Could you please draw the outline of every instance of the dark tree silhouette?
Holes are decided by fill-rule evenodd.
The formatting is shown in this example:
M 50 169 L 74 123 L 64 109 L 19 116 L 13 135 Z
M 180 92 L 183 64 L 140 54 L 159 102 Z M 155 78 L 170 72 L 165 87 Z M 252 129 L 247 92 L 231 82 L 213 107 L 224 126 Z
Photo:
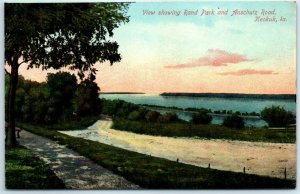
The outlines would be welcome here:
M 268 107 L 264 108 L 261 112 L 261 115 L 262 119 L 266 121 L 269 125 L 269 127 L 285 127 L 290 124 L 294 124 L 296 123 L 296 119 L 292 112 L 288 111 L 286 111 L 283 107 L 277 106 L 270 106 L 272 107 Z
M 26 3 L 21 4 L 15 3 L 5 3 L 5 62 L 10 68 L 10 84 L 8 98 L 8 123 L 9 127 L 6 140 L 6 145 L 13 148 L 16 144 L 15 129 L 15 107 L 16 89 L 18 81 L 18 70 L 21 65 L 26 65 L 30 68 L 36 67 L 40 67 L 44 70 L 51 68 L 56 69 L 63 67 L 68 67 L 72 70 L 78 70 L 78 74 L 81 79 L 87 77 L 91 80 L 94 80 L 96 72 L 94 65 L 97 62 L 103 62 L 108 61 L 112 64 L 121 60 L 121 56 L 118 52 L 118 45 L 116 41 L 111 41 L 109 37 L 113 37 L 113 30 L 121 24 L 129 21 L 129 16 L 127 16 L 128 3 L 64 3 L 50 4 L 44 3 L 40 4 L 34 3 Z
M 77 91 L 77 95 L 76 99 L 75 108 L 76 113 L 80 116 L 92 115 L 97 114 L 100 112 L 100 101 L 98 93 L 100 89 L 96 83 L 92 81 L 88 80 L 85 80 L 78 85 Z
M 226 117 L 223 122 L 223 125 L 230 128 L 241 129 L 243 129 L 245 124 L 243 118 L 235 114 L 233 114 L 231 115 Z

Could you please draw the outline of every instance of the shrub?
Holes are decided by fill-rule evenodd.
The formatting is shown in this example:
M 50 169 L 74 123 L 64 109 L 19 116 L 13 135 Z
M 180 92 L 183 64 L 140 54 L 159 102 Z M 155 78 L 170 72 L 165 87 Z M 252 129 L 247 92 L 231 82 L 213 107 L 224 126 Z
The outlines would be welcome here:
M 139 109 L 139 106 L 131 103 L 126 102 L 122 100 L 116 99 L 118 100 L 113 100 L 101 99 L 101 109 L 102 114 L 106 114 L 122 118 L 128 118 L 128 117 L 130 113 Z
M 240 129 L 244 128 L 244 122 L 243 118 L 238 116 L 239 115 L 233 114 L 225 118 L 223 122 L 223 126 L 229 127 L 232 128 Z
M 157 120 L 159 122 L 163 123 L 174 122 L 178 120 L 178 117 L 176 113 L 169 112 L 167 113 L 166 113 L 162 115 L 159 116 Z
M 129 120 L 137 121 L 138 120 L 143 120 L 145 115 L 143 112 L 144 111 L 137 110 L 139 111 L 134 111 L 129 114 L 128 117 Z
M 195 124 L 209 124 L 211 122 L 212 118 L 212 116 L 207 114 L 209 113 L 205 111 L 201 111 L 197 113 L 193 113 L 192 115 L 192 119 L 191 122 Z
M 231 110 L 229 110 L 225 113 L 228 114 L 233 114 L 233 111 Z
M 148 111 L 145 116 L 145 119 L 148 121 L 152 122 L 157 120 L 160 115 L 160 113 L 156 111 Z
M 139 118 L 139 112 L 138 111 L 134 111 L 132 112 L 128 115 L 128 119 L 131 120 L 138 120 Z
M 271 107 L 267 107 L 261 111 L 261 115 L 262 119 L 266 121 L 269 125 L 271 127 L 284 127 L 289 124 L 293 124 L 296 123 L 295 117 L 292 112 L 288 111 L 287 111 L 282 107 L 277 106 L 273 106 Z

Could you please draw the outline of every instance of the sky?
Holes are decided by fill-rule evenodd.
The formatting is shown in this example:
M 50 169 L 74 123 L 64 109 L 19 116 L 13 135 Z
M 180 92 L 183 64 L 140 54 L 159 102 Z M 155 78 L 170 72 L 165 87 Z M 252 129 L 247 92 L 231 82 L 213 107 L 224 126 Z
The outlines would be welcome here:
M 130 5 L 128 12 L 130 19 L 129 23 L 122 25 L 114 31 L 114 35 L 112 39 L 118 42 L 120 46 L 119 51 L 122 57 L 122 61 L 111 66 L 107 63 L 95 64 L 98 70 L 96 80 L 102 92 L 140 92 L 151 93 L 172 92 L 245 93 L 268 94 L 296 94 L 296 4 L 292 2 L 191 2 L 187 3 L 179 2 L 138 2 Z M 47 72 L 36 69 L 27 70 L 24 64 L 20 69 L 20 74 L 31 80 L 45 81 Z M 278 22 L 260 22 L 254 20 L 263 20 L 267 17 L 272 19 L 274 16 Z M 160 12 L 168 12 L 173 15 L 159 15 Z M 154 15 L 148 15 L 143 13 L 155 11 Z M 234 15 L 242 11 L 248 15 Z M 218 15 L 218 11 L 221 11 L 222 15 Z M 197 15 L 185 15 L 193 13 Z M 279 21 L 284 17 L 285 21 Z

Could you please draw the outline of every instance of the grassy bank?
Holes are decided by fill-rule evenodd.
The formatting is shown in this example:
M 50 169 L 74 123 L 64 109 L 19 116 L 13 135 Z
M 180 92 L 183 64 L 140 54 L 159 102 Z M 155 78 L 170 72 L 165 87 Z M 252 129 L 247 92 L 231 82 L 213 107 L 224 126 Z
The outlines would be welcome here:
M 137 184 L 144 188 L 148 188 L 155 189 L 160 188 L 167 189 L 174 188 L 189 189 L 206 188 L 210 189 L 233 188 L 295 188 L 295 181 L 252 175 L 203 168 L 175 162 L 160 158 L 150 156 L 118 148 L 97 142 L 69 136 L 56 132 L 56 131 L 28 124 L 24 124 L 19 123 L 19 126 L 26 129 L 31 132 L 51 139 L 70 148 L 91 159 L 97 163 L 119 175 L 123 176 L 128 180 Z
M 235 129 L 231 129 L 223 126 L 210 124 L 205 125 L 201 124 L 197 125 L 189 123 L 160 123 L 140 121 L 132 121 L 125 119 L 114 118 L 113 123 L 113 128 L 115 129 L 133 132 L 135 133 L 153 135 L 159 136 L 180 137 L 196 137 L 211 139 L 225 139 L 246 141 L 263 142 L 286 143 L 295 143 L 296 139 L 296 132 L 291 132 L 280 131 L 268 129 L 259 129 L 255 128 L 251 129 L 245 129 L 239 130 Z
M 47 128 L 47 129 L 63 131 L 66 130 L 81 130 L 85 129 L 93 124 L 100 119 L 100 116 L 98 115 L 96 116 L 87 116 L 76 119 L 65 121 L 61 121 L 55 124 L 41 124 L 31 123 L 34 125 L 38 125 Z M 19 120 L 18 123 L 23 123 L 23 121 Z
M 23 147 L 18 147 L 14 149 L 7 149 L 5 155 L 5 184 L 7 189 L 63 189 L 66 187 L 61 180 L 56 177 L 56 176 L 44 162 L 36 157 L 28 150 Z

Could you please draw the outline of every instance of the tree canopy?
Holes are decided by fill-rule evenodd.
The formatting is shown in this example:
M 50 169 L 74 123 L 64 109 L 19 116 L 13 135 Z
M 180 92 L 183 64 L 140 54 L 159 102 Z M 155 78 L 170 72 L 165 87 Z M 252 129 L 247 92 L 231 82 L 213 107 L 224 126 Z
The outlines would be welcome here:
M 96 83 L 89 80 L 85 80 L 78 84 L 75 76 L 66 72 L 59 72 L 55 74 L 51 73 L 47 74 L 47 81 L 41 83 L 28 80 L 21 76 L 18 77 L 20 81 L 17 87 L 16 98 L 16 118 L 19 121 L 49 125 L 55 124 L 63 122 L 64 123 L 77 120 L 80 120 L 85 117 L 98 115 L 101 111 L 100 106 L 100 100 L 98 94 L 98 90 L 99 88 Z M 8 107 L 7 100 L 4 105 Z M 6 82 L 5 86 L 7 87 L 8 83 Z M 5 75 L 6 79 L 9 75 Z
M 243 129 L 245 125 L 243 118 L 237 115 L 237 114 L 233 114 L 231 115 L 226 117 L 223 122 L 223 126 L 225 126 L 231 128 L 239 129 Z
M 129 3 L 6 3 L 4 7 L 5 9 L 5 62 L 10 68 L 10 81 L 8 95 L 8 113 L 9 129 L 7 135 L 7 146 L 12 147 L 16 146 L 15 127 L 15 102 L 18 79 L 18 70 L 20 65 L 26 64 L 28 68 L 41 67 L 44 71 L 50 68 L 59 69 L 63 67 L 68 67 L 72 70 L 78 70 L 78 74 L 81 80 L 86 78 L 92 81 L 95 79 L 96 69 L 94 66 L 97 62 L 101 63 L 107 61 L 111 64 L 121 61 L 121 56 L 118 51 L 119 46 L 117 42 L 112 40 L 113 30 L 129 20 L 127 13 Z
M 192 116 L 191 122 L 195 124 L 209 124 L 212 120 L 212 116 L 208 114 L 210 112 L 206 110 L 201 110 L 196 113 L 193 113 Z
M 95 72 L 93 65 L 97 62 L 101 62 L 108 61 L 112 64 L 121 60 L 121 56 L 118 52 L 118 43 L 109 39 L 113 34 L 113 29 L 117 28 L 122 23 L 129 22 L 129 17 L 125 14 L 127 13 L 128 3 L 63 3 L 54 4 L 50 3 L 35 4 L 37 3 L 27 4 L 11 4 L 7 3 L 5 7 L 5 60 L 10 65 L 14 63 L 22 64 L 23 63 L 28 63 L 30 67 L 37 67 L 42 66 L 43 70 L 51 68 L 57 69 L 68 66 L 72 69 L 76 69 L 80 71 L 79 75 L 83 78 L 83 72 L 89 70 L 93 75 Z
M 288 111 L 286 111 L 283 107 L 277 106 L 270 106 L 272 107 L 267 107 L 262 110 L 261 113 L 261 117 L 268 123 L 270 127 L 285 127 L 290 124 L 295 124 L 296 122 L 295 116 L 294 116 L 292 112 Z

